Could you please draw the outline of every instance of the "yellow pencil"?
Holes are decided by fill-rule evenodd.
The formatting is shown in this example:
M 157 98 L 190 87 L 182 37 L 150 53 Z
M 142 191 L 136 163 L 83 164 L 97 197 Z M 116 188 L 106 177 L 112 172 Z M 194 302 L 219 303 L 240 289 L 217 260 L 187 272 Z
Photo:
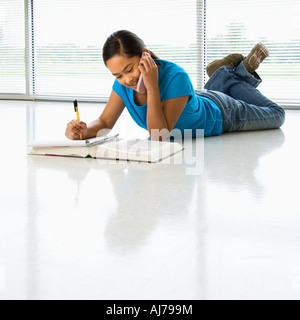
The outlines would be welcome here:
M 76 99 L 74 102 L 74 107 L 77 117 L 77 121 L 80 121 L 79 111 L 78 106 L 78 102 Z M 82 140 L 82 134 L 80 134 L 80 140 Z

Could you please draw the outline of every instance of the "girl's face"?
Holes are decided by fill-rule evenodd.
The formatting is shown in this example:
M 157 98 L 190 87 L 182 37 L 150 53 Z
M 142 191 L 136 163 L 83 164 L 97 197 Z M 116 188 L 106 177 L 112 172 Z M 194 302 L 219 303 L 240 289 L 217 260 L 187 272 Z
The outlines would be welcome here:
M 130 58 L 124 55 L 117 55 L 112 58 L 106 62 L 107 67 L 111 72 L 117 79 L 121 85 L 131 89 L 136 90 L 138 81 L 141 74 L 140 70 L 138 68 L 140 61 L 140 57 L 137 56 Z M 147 49 L 145 51 L 150 53 Z

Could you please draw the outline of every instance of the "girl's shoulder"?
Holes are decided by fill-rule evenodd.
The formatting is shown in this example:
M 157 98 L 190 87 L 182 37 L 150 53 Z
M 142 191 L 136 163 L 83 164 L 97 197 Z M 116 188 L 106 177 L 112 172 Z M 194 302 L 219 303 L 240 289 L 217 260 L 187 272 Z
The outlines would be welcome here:
M 154 59 L 154 60 L 156 63 L 161 65 L 160 70 L 162 72 L 168 72 L 177 73 L 181 72 L 186 73 L 186 71 L 182 67 L 175 63 L 170 61 L 159 59 Z
M 162 101 L 166 100 L 181 96 L 187 95 L 194 96 L 192 81 L 187 73 L 182 67 L 175 63 L 166 60 L 156 59 L 155 60 L 156 63 L 160 63 L 161 66 L 159 70 L 159 85 Z

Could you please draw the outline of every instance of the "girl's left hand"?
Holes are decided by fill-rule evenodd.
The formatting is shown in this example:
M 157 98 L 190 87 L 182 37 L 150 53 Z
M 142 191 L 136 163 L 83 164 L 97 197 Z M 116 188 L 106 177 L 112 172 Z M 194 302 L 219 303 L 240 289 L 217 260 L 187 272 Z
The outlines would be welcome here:
M 158 82 L 159 78 L 158 73 L 158 68 L 155 62 L 152 58 L 149 53 L 145 52 L 144 51 L 142 58 L 140 59 L 140 63 L 138 67 L 143 76 L 143 80 L 147 91 L 153 90 L 158 88 Z

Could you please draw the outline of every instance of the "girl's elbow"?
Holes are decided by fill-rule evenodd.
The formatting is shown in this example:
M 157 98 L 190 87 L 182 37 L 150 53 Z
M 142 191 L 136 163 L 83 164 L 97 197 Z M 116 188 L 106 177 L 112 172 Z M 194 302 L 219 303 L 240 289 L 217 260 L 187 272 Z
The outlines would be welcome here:
M 151 141 L 160 141 L 160 142 L 164 141 L 169 137 L 170 133 L 168 129 L 160 129 L 162 130 L 156 129 L 153 129 L 149 130 L 149 132 Z

